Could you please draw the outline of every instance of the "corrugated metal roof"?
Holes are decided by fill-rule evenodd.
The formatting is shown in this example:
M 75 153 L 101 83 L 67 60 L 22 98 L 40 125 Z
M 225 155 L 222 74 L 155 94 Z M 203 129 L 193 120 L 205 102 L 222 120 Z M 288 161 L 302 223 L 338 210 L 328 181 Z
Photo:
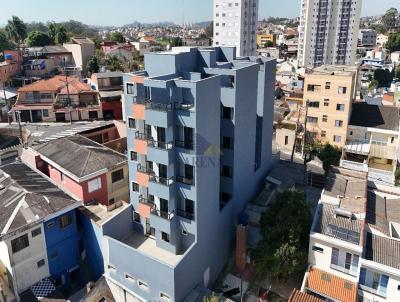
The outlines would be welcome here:
M 400 270 L 400 241 L 384 237 L 379 236 L 369 233 L 367 234 L 366 255 L 366 259 Z

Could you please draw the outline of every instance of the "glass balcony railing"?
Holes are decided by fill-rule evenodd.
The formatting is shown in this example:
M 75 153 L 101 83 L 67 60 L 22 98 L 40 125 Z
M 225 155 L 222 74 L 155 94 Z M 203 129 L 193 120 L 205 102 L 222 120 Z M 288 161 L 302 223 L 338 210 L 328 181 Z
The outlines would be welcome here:
M 159 149 L 167 150 L 172 149 L 173 146 L 172 143 L 168 143 L 160 141 L 154 141 L 150 140 L 148 146 L 153 147 Z
M 154 174 L 154 171 L 151 169 L 147 167 L 140 164 L 138 165 L 137 166 L 137 171 L 143 173 L 151 175 Z
M 189 150 L 193 150 L 193 141 L 191 141 L 185 140 L 187 141 L 176 140 L 175 142 L 175 146 L 181 148 Z
M 180 183 L 182 183 L 188 185 L 194 185 L 194 179 L 192 178 L 188 178 L 180 176 L 176 176 L 176 181 Z
M 150 181 L 167 186 L 169 186 L 173 184 L 174 182 L 173 177 L 167 178 L 154 175 L 150 178 Z

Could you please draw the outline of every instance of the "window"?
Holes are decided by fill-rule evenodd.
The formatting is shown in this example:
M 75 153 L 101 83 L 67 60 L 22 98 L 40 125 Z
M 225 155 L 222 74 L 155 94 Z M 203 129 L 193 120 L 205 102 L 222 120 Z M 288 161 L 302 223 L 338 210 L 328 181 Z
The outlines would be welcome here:
M 341 85 L 338 89 L 338 94 L 346 94 L 347 90 L 347 87 L 343 87 Z
M 328 116 L 327 115 L 323 115 L 322 120 L 322 122 L 326 123 L 328 120 Z
M 12 240 L 11 242 L 12 252 L 15 253 L 16 253 L 24 249 L 29 246 L 29 241 L 28 234 L 25 234 L 21 236 Z
M 346 253 L 345 263 L 345 267 L 348 271 L 351 267 L 351 264 L 352 254 L 348 253 Z
M 337 104 L 336 106 L 336 110 L 339 111 L 344 111 L 345 107 L 345 105 L 343 104 Z
M 49 113 L 48 109 L 43 109 L 43 115 L 42 113 L 43 117 L 49 117 Z
M 139 185 L 137 183 L 133 182 L 132 183 L 132 191 L 135 192 L 139 192 Z
M 148 284 L 140 280 L 138 282 L 138 286 L 144 290 L 148 290 L 149 288 Z
M 233 138 L 231 137 L 223 136 L 222 139 L 222 148 L 231 149 L 233 149 Z
M 101 189 L 102 185 L 101 184 L 101 179 L 100 177 L 95 179 L 94 179 L 88 182 L 88 192 L 91 193 L 100 189 Z
M 338 265 L 339 261 L 339 250 L 336 248 L 332 248 L 331 260 L 331 264 Z
M 138 212 L 134 212 L 134 221 L 138 223 L 141 223 L 141 217 L 139 213 Z
M 53 221 L 47 223 L 47 228 L 50 229 L 54 227 L 55 226 L 55 222 Z
M 341 120 L 336 120 L 335 123 L 335 127 L 342 127 L 343 125 L 343 121 Z
M 64 174 L 61 172 L 60 171 L 60 176 L 61 182 L 65 183 L 66 179 Z
M 112 180 L 112 183 L 115 183 L 120 181 L 124 179 L 124 173 L 123 169 L 122 169 L 112 172 L 111 176 Z
M 126 279 L 131 282 L 135 282 L 135 280 L 132 275 L 131 275 L 127 273 L 124 274 Z
M 37 268 L 40 268 L 44 266 L 45 264 L 45 260 L 43 259 L 37 262 Z
M 168 233 L 162 232 L 161 233 L 161 239 L 166 242 L 170 242 L 170 235 Z
M 285 136 L 285 143 L 283 144 L 288 145 L 288 143 L 289 137 L 287 136 Z
M 66 214 L 60 217 L 60 228 L 64 228 L 72 224 L 73 219 L 71 214 Z
M 316 246 L 312 246 L 312 250 L 320 253 L 323 253 L 324 249 L 320 247 Z
M 312 101 L 308 103 L 309 107 L 314 108 L 319 108 L 319 102 L 316 101 Z
M 161 300 L 169 302 L 171 300 L 170 296 L 166 294 L 161 292 L 160 294 L 160 298 Z
M 40 227 L 36 229 L 31 232 L 33 238 L 34 237 L 35 237 L 41 234 L 41 228 Z
M 128 118 L 129 129 L 130 128 L 136 128 L 136 120 L 133 118 Z
M 318 122 L 318 118 L 316 117 L 308 116 L 307 118 L 307 122 L 313 124 L 319 123 Z
M 377 292 L 380 296 L 386 297 L 388 281 L 389 281 L 389 277 L 386 275 L 375 272 L 369 271 L 365 268 L 361 268 L 360 273 L 360 277 L 359 282 L 363 287 L 367 287 L 373 290 L 373 292 Z
M 334 135 L 333 139 L 335 141 L 333 142 L 340 143 L 341 141 L 341 136 Z
M 233 118 L 234 109 L 230 107 L 228 107 L 222 106 L 222 117 L 223 119 L 227 119 L 232 120 Z
M 324 130 L 321 131 L 321 136 L 322 138 L 326 138 L 326 131 Z
M 325 107 L 329 106 L 329 99 L 324 99 L 324 105 Z
M 130 159 L 133 161 L 137 161 L 138 159 L 138 157 L 137 154 L 138 156 L 137 152 L 133 151 L 130 151 Z
M 320 91 L 321 87 L 320 85 L 313 85 L 309 84 L 307 87 L 307 91 L 311 91 L 313 92 Z
M 221 174 L 222 176 L 232 178 L 232 167 L 226 165 L 222 165 L 221 170 Z
M 128 83 L 127 82 L 126 87 L 127 94 L 134 94 L 134 84 L 130 83 Z
M 325 86 L 326 87 L 324 88 L 329 90 L 331 87 L 331 82 L 326 82 Z

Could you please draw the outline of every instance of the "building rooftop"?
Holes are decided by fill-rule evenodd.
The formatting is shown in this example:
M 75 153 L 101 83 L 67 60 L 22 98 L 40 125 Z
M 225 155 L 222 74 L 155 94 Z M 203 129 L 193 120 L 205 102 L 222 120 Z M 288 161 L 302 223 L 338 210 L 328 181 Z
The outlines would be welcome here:
M 306 287 L 313 291 L 329 297 L 342 302 L 352 302 L 356 301 L 357 297 L 357 285 L 354 283 L 347 280 L 321 270 L 315 268 L 311 268 L 308 274 L 307 282 Z
M 92 40 L 86 37 L 72 37 L 71 40 L 72 43 L 79 44 L 95 44 Z M 66 44 L 68 44 L 67 42 Z
M 92 75 L 98 79 L 105 78 L 118 77 L 122 77 L 123 75 L 123 73 L 118 71 L 114 72 L 110 72 L 96 73 Z
M 98 226 L 102 226 L 105 223 L 110 219 L 114 217 L 123 211 L 130 206 L 130 205 L 125 202 L 122 202 L 122 205 L 112 210 L 108 210 L 104 205 L 98 204 L 88 205 L 80 207 L 79 210 L 90 219 L 95 222 Z
M 77 207 L 81 204 L 74 200 L 55 185 L 38 173 L 34 171 L 24 164 L 20 162 L 14 162 L 0 167 L 0 228 L 1 232 L 0 237 L 11 233 L 31 224 L 37 223 L 49 216 L 65 209 Z
M 364 103 L 354 103 L 352 109 L 350 121 L 349 125 L 364 127 L 375 128 L 387 130 L 399 131 L 399 108 L 396 107 L 371 105 Z
M 294 289 L 290 297 L 289 298 L 288 302 L 323 302 L 323 300 L 319 299 L 319 298 L 307 293 L 302 292 L 298 291 L 300 290 Z
M 367 260 L 369 260 L 394 268 L 400 270 L 400 241 L 388 238 L 375 235 L 368 233 L 367 235 L 366 254 L 365 256 Z
M 72 53 L 65 48 L 65 47 L 57 45 L 47 45 L 49 46 L 44 46 L 42 50 L 40 51 L 44 54 L 59 54 Z
M 66 88 L 66 81 L 65 76 L 57 75 L 52 78 L 44 80 L 40 80 L 30 84 L 24 86 L 19 89 L 18 92 L 33 92 L 35 91 L 40 92 L 45 91 L 58 92 L 64 88 Z M 79 91 L 83 90 L 88 91 L 86 90 L 91 90 L 90 86 L 86 84 L 81 82 L 78 78 L 72 77 L 67 77 L 70 93 L 75 90 Z
M 356 66 L 338 65 L 322 65 L 311 70 L 310 73 L 316 75 L 321 75 L 342 76 L 351 76 L 355 75 L 357 71 L 357 67 Z
M 81 178 L 92 174 L 104 169 L 110 169 L 127 161 L 126 156 L 111 149 L 103 146 L 89 139 L 79 135 L 76 135 L 55 140 L 33 147 L 41 155 L 64 169 L 77 178 Z

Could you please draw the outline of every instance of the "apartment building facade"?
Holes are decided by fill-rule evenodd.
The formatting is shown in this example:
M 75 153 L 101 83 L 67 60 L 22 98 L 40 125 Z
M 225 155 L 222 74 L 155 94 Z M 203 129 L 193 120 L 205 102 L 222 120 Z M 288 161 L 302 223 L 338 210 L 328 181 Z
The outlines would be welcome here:
M 22 122 L 65 122 L 70 121 L 91 120 L 103 119 L 102 112 L 98 97 L 98 93 L 91 89 L 90 85 L 80 82 L 79 78 L 71 77 L 67 77 L 67 80 L 64 76 L 58 75 L 50 79 L 44 80 L 40 80 L 31 84 L 24 86 L 18 90 L 18 96 L 17 101 L 13 107 L 13 117 L 15 122 L 18 118 L 16 112 L 18 111 Z
M 340 165 L 349 169 L 360 171 L 368 172 L 368 179 L 374 182 L 378 182 L 389 185 L 395 185 L 395 172 L 397 167 L 400 129 L 399 124 L 399 110 L 397 107 L 370 105 L 364 103 L 355 103 L 353 106 L 349 124 L 346 143 L 343 149 L 342 159 Z
M 308 138 L 314 140 L 324 143 L 329 143 L 340 148 L 344 146 L 346 139 L 347 132 L 352 104 L 356 97 L 357 67 L 324 65 L 314 69 L 305 75 L 304 101 L 303 106 L 307 107 L 306 129 Z
M 120 288 L 121 300 L 144 301 L 150 300 L 181 301 L 198 285 L 207 286 L 212 285 L 223 266 L 234 238 L 234 223 L 245 202 L 256 194 L 270 165 L 275 65 L 275 60 L 253 61 L 246 59 L 236 60 L 236 48 L 181 48 L 168 52 L 145 54 L 146 71 L 124 75 L 129 163 L 131 206 L 107 224 L 105 235 L 106 242 L 105 278 Z M 204 251 L 213 250 L 212 256 Z M 251 185 L 245 180 L 252 179 Z
M 213 4 L 214 22 L 214 46 L 229 47 L 236 47 L 237 56 L 255 56 L 257 48 L 257 34 L 258 16 L 259 0 L 214 0 Z
M 299 66 L 308 67 L 314 67 L 325 64 L 340 65 L 354 65 L 355 61 L 358 38 L 361 9 L 361 0 L 301 0 L 301 6 L 299 32 L 298 61 Z

